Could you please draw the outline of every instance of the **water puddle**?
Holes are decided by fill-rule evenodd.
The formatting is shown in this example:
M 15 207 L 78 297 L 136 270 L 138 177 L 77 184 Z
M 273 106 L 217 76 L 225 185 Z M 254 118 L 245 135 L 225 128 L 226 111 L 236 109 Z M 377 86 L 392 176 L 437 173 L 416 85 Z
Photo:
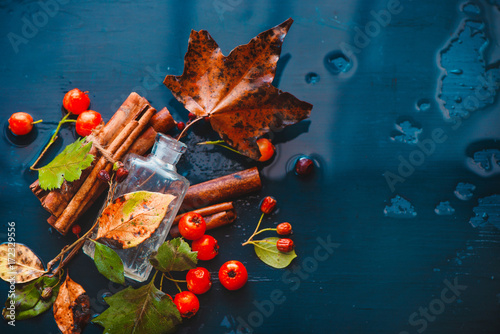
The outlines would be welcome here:
M 496 228 L 500 229 L 500 195 L 493 195 L 488 197 L 482 198 L 478 200 L 478 205 L 473 209 L 475 216 L 470 219 L 469 222 L 473 227 L 482 227 L 488 224 L 495 226 Z
M 446 202 L 440 202 L 436 207 L 434 210 L 437 215 L 445 216 L 446 215 L 453 215 L 455 212 L 455 210 L 451 205 L 449 201 L 444 201 Z
M 417 212 L 413 206 L 409 201 L 402 197 L 397 195 L 391 199 L 391 205 L 387 205 L 384 209 L 384 214 L 386 217 L 397 218 L 413 218 L 417 216 Z
M 464 19 L 451 38 L 439 53 L 438 64 L 442 70 L 438 85 L 438 101 L 444 118 L 450 120 L 467 117 L 470 113 L 484 108 L 493 103 L 500 85 L 500 63 L 490 64 L 485 63 L 484 53 L 489 43 L 485 25 L 482 21 L 471 19 Z M 462 7 L 465 13 L 477 14 L 480 9 L 476 5 L 467 4 Z
M 475 185 L 467 183 L 462 183 L 462 182 L 457 185 L 455 190 L 454 193 L 457 198 L 461 200 L 466 201 L 470 200 L 473 196 L 473 192 L 476 188 Z

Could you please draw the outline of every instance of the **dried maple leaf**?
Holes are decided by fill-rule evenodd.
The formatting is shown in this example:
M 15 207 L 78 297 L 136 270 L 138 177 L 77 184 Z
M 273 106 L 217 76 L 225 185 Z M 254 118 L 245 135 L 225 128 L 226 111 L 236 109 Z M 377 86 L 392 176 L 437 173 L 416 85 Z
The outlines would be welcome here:
M 289 93 L 283 92 L 272 85 L 283 40 L 294 20 L 288 19 L 280 25 L 261 33 L 245 45 L 238 46 L 226 57 L 207 31 L 203 30 L 191 32 L 188 49 L 184 62 L 184 73 L 180 76 L 167 75 L 164 83 L 187 109 L 199 117 L 208 117 L 213 128 L 226 142 L 243 154 L 257 160 L 261 157 L 256 141 L 266 133 L 284 128 L 308 117 L 312 108 L 311 104 L 300 100 Z
M 80 333 L 90 319 L 90 301 L 88 296 L 82 286 L 70 279 L 69 275 L 67 275 L 66 279 L 60 286 L 58 295 L 54 303 L 53 310 L 56 323 L 63 334 L 76 333 Z
M 6 281 L 11 281 L 14 279 L 16 284 L 28 282 L 33 280 L 41 276 L 46 272 L 41 261 L 33 251 L 25 245 L 18 243 L 4 243 L 0 245 L 0 278 Z
M 134 247 L 150 237 L 155 231 L 162 221 L 167 211 L 169 205 L 175 196 L 168 194 L 144 191 L 137 191 L 139 192 L 128 193 L 117 198 L 106 207 L 99 218 L 99 225 L 96 240 L 116 248 L 122 248 L 124 249 Z

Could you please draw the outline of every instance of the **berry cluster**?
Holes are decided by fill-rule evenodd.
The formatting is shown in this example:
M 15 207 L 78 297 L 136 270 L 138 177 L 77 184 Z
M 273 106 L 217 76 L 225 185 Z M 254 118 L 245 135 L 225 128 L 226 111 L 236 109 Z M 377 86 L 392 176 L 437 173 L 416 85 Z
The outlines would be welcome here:
M 276 228 L 267 228 L 259 230 L 260 225 L 264 216 L 273 212 L 277 204 L 277 200 L 271 196 L 266 196 L 262 201 L 260 207 L 262 214 L 260 219 L 254 232 L 250 237 L 243 245 L 252 244 L 257 246 L 262 242 L 269 242 L 264 240 L 252 240 L 258 234 L 267 231 L 275 231 L 278 235 L 283 236 L 287 236 L 293 233 L 292 226 L 289 222 L 285 222 L 278 224 Z M 292 239 L 288 238 L 279 238 L 276 243 L 276 247 L 278 251 L 285 253 L 291 252 L 294 248 L 294 244 Z
M 213 259 L 219 252 L 219 246 L 217 241 L 214 237 L 205 234 L 206 230 L 206 223 L 203 217 L 199 214 L 195 212 L 188 212 L 182 216 L 179 222 L 179 230 L 181 235 L 186 239 L 192 241 L 192 251 L 196 251 L 198 260 L 207 261 Z M 173 300 L 182 317 L 189 318 L 193 316 L 198 311 L 200 306 L 199 301 L 196 295 L 206 293 L 212 286 L 211 276 L 208 270 L 202 267 L 189 270 L 186 276 L 186 282 L 188 291 L 183 291 L 178 293 Z M 219 280 L 223 286 L 229 290 L 236 290 L 242 288 L 248 280 L 248 274 L 246 268 L 240 261 L 228 261 L 221 266 L 218 274 Z

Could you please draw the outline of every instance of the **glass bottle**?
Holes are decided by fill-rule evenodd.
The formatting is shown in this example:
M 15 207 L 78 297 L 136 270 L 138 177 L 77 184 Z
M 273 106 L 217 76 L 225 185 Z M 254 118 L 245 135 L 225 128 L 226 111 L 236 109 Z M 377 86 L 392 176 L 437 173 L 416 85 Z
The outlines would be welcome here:
M 186 145 L 172 138 L 158 133 L 151 154 L 146 157 L 130 154 L 125 157 L 124 167 L 130 172 L 124 181 L 118 184 L 112 199 L 113 200 L 122 195 L 139 191 L 147 191 L 173 195 L 174 199 L 170 203 L 163 219 L 156 231 L 147 239 L 135 247 L 124 249 L 114 249 L 123 261 L 125 272 L 125 276 L 140 282 L 144 281 L 148 278 L 152 268 L 149 259 L 152 252 L 157 251 L 159 247 L 165 240 L 169 232 L 174 219 L 181 205 L 189 185 L 188 180 L 177 173 L 175 165 L 186 150 Z M 87 241 L 84 246 L 84 252 L 93 258 L 95 246 L 93 242 Z M 97 234 L 98 225 L 92 233 L 93 240 Z M 100 212 L 106 207 L 106 202 Z

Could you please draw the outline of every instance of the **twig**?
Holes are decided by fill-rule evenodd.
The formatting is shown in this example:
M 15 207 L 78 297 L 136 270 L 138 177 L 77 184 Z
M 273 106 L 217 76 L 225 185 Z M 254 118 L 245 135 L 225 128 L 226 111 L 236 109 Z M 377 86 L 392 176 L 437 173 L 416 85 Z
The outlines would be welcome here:
M 77 244 L 67 256 L 61 262 L 58 267 L 54 270 L 53 275 L 57 275 L 60 270 L 77 254 L 83 245 L 85 241 L 86 240 L 81 240 L 79 244 Z
M 263 212 L 258 223 L 255 230 L 248 240 L 244 243 L 241 245 L 244 246 L 248 244 L 251 243 L 251 242 L 253 238 L 258 232 L 258 230 L 265 214 Z
M 29 169 L 33 170 L 37 170 L 35 167 L 40 160 L 44 155 L 52 144 L 56 141 L 58 137 L 57 135 L 62 125 L 62 124 L 75 121 L 73 120 L 67 120 L 67 119 L 71 114 L 68 112 L 59 122 L 57 127 L 49 142 L 36 160 Z

